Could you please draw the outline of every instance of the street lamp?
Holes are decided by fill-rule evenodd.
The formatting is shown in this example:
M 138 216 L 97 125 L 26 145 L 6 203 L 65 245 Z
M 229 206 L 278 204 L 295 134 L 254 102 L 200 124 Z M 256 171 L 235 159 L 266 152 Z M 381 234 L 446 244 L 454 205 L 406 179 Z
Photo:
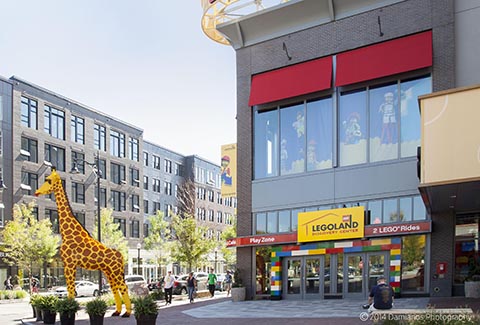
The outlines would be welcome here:
M 100 162 L 99 153 L 97 152 L 94 163 L 89 162 L 83 159 L 75 159 L 70 173 L 74 174 L 78 174 L 79 170 L 77 164 L 79 162 L 84 163 L 91 167 L 94 174 L 95 174 L 97 183 L 97 211 L 98 231 L 97 235 L 98 242 L 101 242 L 101 217 L 100 212 L 101 214 L 100 191 L 100 186 L 101 172 L 99 162 Z M 102 292 L 102 272 L 99 268 L 98 273 L 98 278 L 99 294 L 103 293 Z
M 137 274 L 140 275 L 140 257 L 141 243 L 137 243 L 137 249 L 138 253 L 137 258 Z

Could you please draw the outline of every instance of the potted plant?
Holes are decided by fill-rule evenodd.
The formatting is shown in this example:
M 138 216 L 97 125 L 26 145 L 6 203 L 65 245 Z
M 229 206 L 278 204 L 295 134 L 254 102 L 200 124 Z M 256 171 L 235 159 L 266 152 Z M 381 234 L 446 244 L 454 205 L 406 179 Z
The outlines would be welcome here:
M 43 297 L 38 294 L 32 294 L 30 298 L 30 303 L 33 309 L 34 313 L 34 317 L 36 317 L 36 321 L 42 321 L 41 304 L 41 300 L 42 298 Z
M 105 314 L 107 310 L 108 306 L 105 300 L 99 297 L 96 298 L 92 300 L 91 300 L 86 303 L 86 311 L 89 316 L 90 322 L 90 324 L 95 325 L 103 325 L 104 317 Z
M 240 270 L 236 269 L 234 273 L 234 277 L 232 287 L 231 293 L 232 301 L 234 302 L 241 301 L 245 300 L 246 293 L 246 289 L 243 284 L 243 281 L 241 277 Z
M 137 324 L 146 325 L 155 325 L 156 320 L 158 313 L 159 308 L 151 295 L 144 296 L 140 296 L 132 299 L 135 318 L 136 318 Z
M 56 314 L 56 312 L 55 305 L 58 300 L 58 297 L 53 295 L 49 295 L 45 296 L 41 297 L 40 305 L 42 313 L 42 316 L 44 324 L 55 324 Z
M 78 302 L 73 298 L 67 298 L 63 299 L 58 299 L 55 305 L 55 309 L 60 315 L 60 320 L 62 325 L 74 325 L 75 323 L 75 317 L 76 313 L 80 308 L 80 306 Z

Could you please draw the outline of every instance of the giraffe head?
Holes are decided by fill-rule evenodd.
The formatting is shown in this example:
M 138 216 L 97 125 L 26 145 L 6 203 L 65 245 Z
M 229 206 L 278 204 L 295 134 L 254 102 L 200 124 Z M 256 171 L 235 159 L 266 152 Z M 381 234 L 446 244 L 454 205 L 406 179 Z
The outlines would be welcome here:
M 45 183 L 35 192 L 35 196 L 44 195 L 48 195 L 52 193 L 54 189 L 54 184 L 58 183 L 56 182 L 61 182 L 61 179 L 57 172 L 55 167 L 52 167 L 52 171 L 51 173 L 46 179 Z

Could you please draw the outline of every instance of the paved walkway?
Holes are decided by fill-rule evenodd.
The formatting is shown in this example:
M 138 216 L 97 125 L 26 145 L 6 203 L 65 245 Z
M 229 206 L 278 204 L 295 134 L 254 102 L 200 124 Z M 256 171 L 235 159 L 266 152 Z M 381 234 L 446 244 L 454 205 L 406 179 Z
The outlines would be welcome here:
M 183 296 L 176 296 L 172 305 L 166 306 L 159 301 L 160 310 L 157 320 L 157 324 L 171 323 L 176 324 L 223 325 L 227 324 L 232 325 L 258 325 L 263 324 L 287 325 L 295 324 L 302 325 L 335 324 L 349 325 L 371 323 L 360 320 L 360 315 L 366 311 L 360 307 L 366 301 L 353 299 L 298 301 L 285 300 L 275 301 L 265 300 L 233 302 L 223 294 L 218 294 L 213 298 L 199 298 L 191 305 Z M 480 310 L 480 299 L 450 298 L 426 298 L 400 298 L 395 300 L 395 308 L 423 309 L 430 305 L 439 308 L 470 307 L 475 311 Z M 137 324 L 133 315 L 129 318 L 109 317 L 114 309 L 109 309 L 104 321 L 104 325 L 132 325 Z M 75 324 L 89 324 L 88 316 L 83 309 L 77 313 Z M 25 324 L 43 324 L 43 322 L 37 322 L 32 318 L 25 318 L 21 320 Z M 60 324 L 58 316 L 56 324 Z

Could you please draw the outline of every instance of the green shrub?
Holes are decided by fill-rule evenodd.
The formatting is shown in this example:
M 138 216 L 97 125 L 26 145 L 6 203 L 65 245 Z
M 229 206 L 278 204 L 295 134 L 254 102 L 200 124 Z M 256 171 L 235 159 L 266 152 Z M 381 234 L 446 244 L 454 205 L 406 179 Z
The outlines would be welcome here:
M 160 290 L 156 289 L 154 290 L 153 290 L 151 294 L 150 294 L 154 300 L 164 300 L 164 292 Z
M 141 296 L 133 298 L 132 301 L 134 305 L 134 311 L 135 315 L 157 315 L 159 309 L 156 302 L 155 301 L 150 294 L 145 296 Z
M 37 307 L 40 308 L 41 304 L 41 302 L 42 296 L 38 294 L 34 294 L 30 296 L 30 303 L 33 307 Z
M 43 310 L 47 310 L 51 312 L 56 312 L 55 307 L 57 300 L 58 302 L 58 297 L 53 295 L 47 295 L 45 296 L 41 296 L 40 303 L 40 308 Z
M 86 303 L 86 310 L 87 314 L 92 315 L 103 316 L 106 312 L 108 307 L 107 302 L 102 298 L 98 297 L 92 300 L 91 300 Z
M 67 314 L 69 315 L 74 314 L 80 309 L 80 305 L 79 304 L 75 299 L 76 298 L 70 298 L 66 298 L 57 300 L 55 304 L 55 310 L 61 314 Z

